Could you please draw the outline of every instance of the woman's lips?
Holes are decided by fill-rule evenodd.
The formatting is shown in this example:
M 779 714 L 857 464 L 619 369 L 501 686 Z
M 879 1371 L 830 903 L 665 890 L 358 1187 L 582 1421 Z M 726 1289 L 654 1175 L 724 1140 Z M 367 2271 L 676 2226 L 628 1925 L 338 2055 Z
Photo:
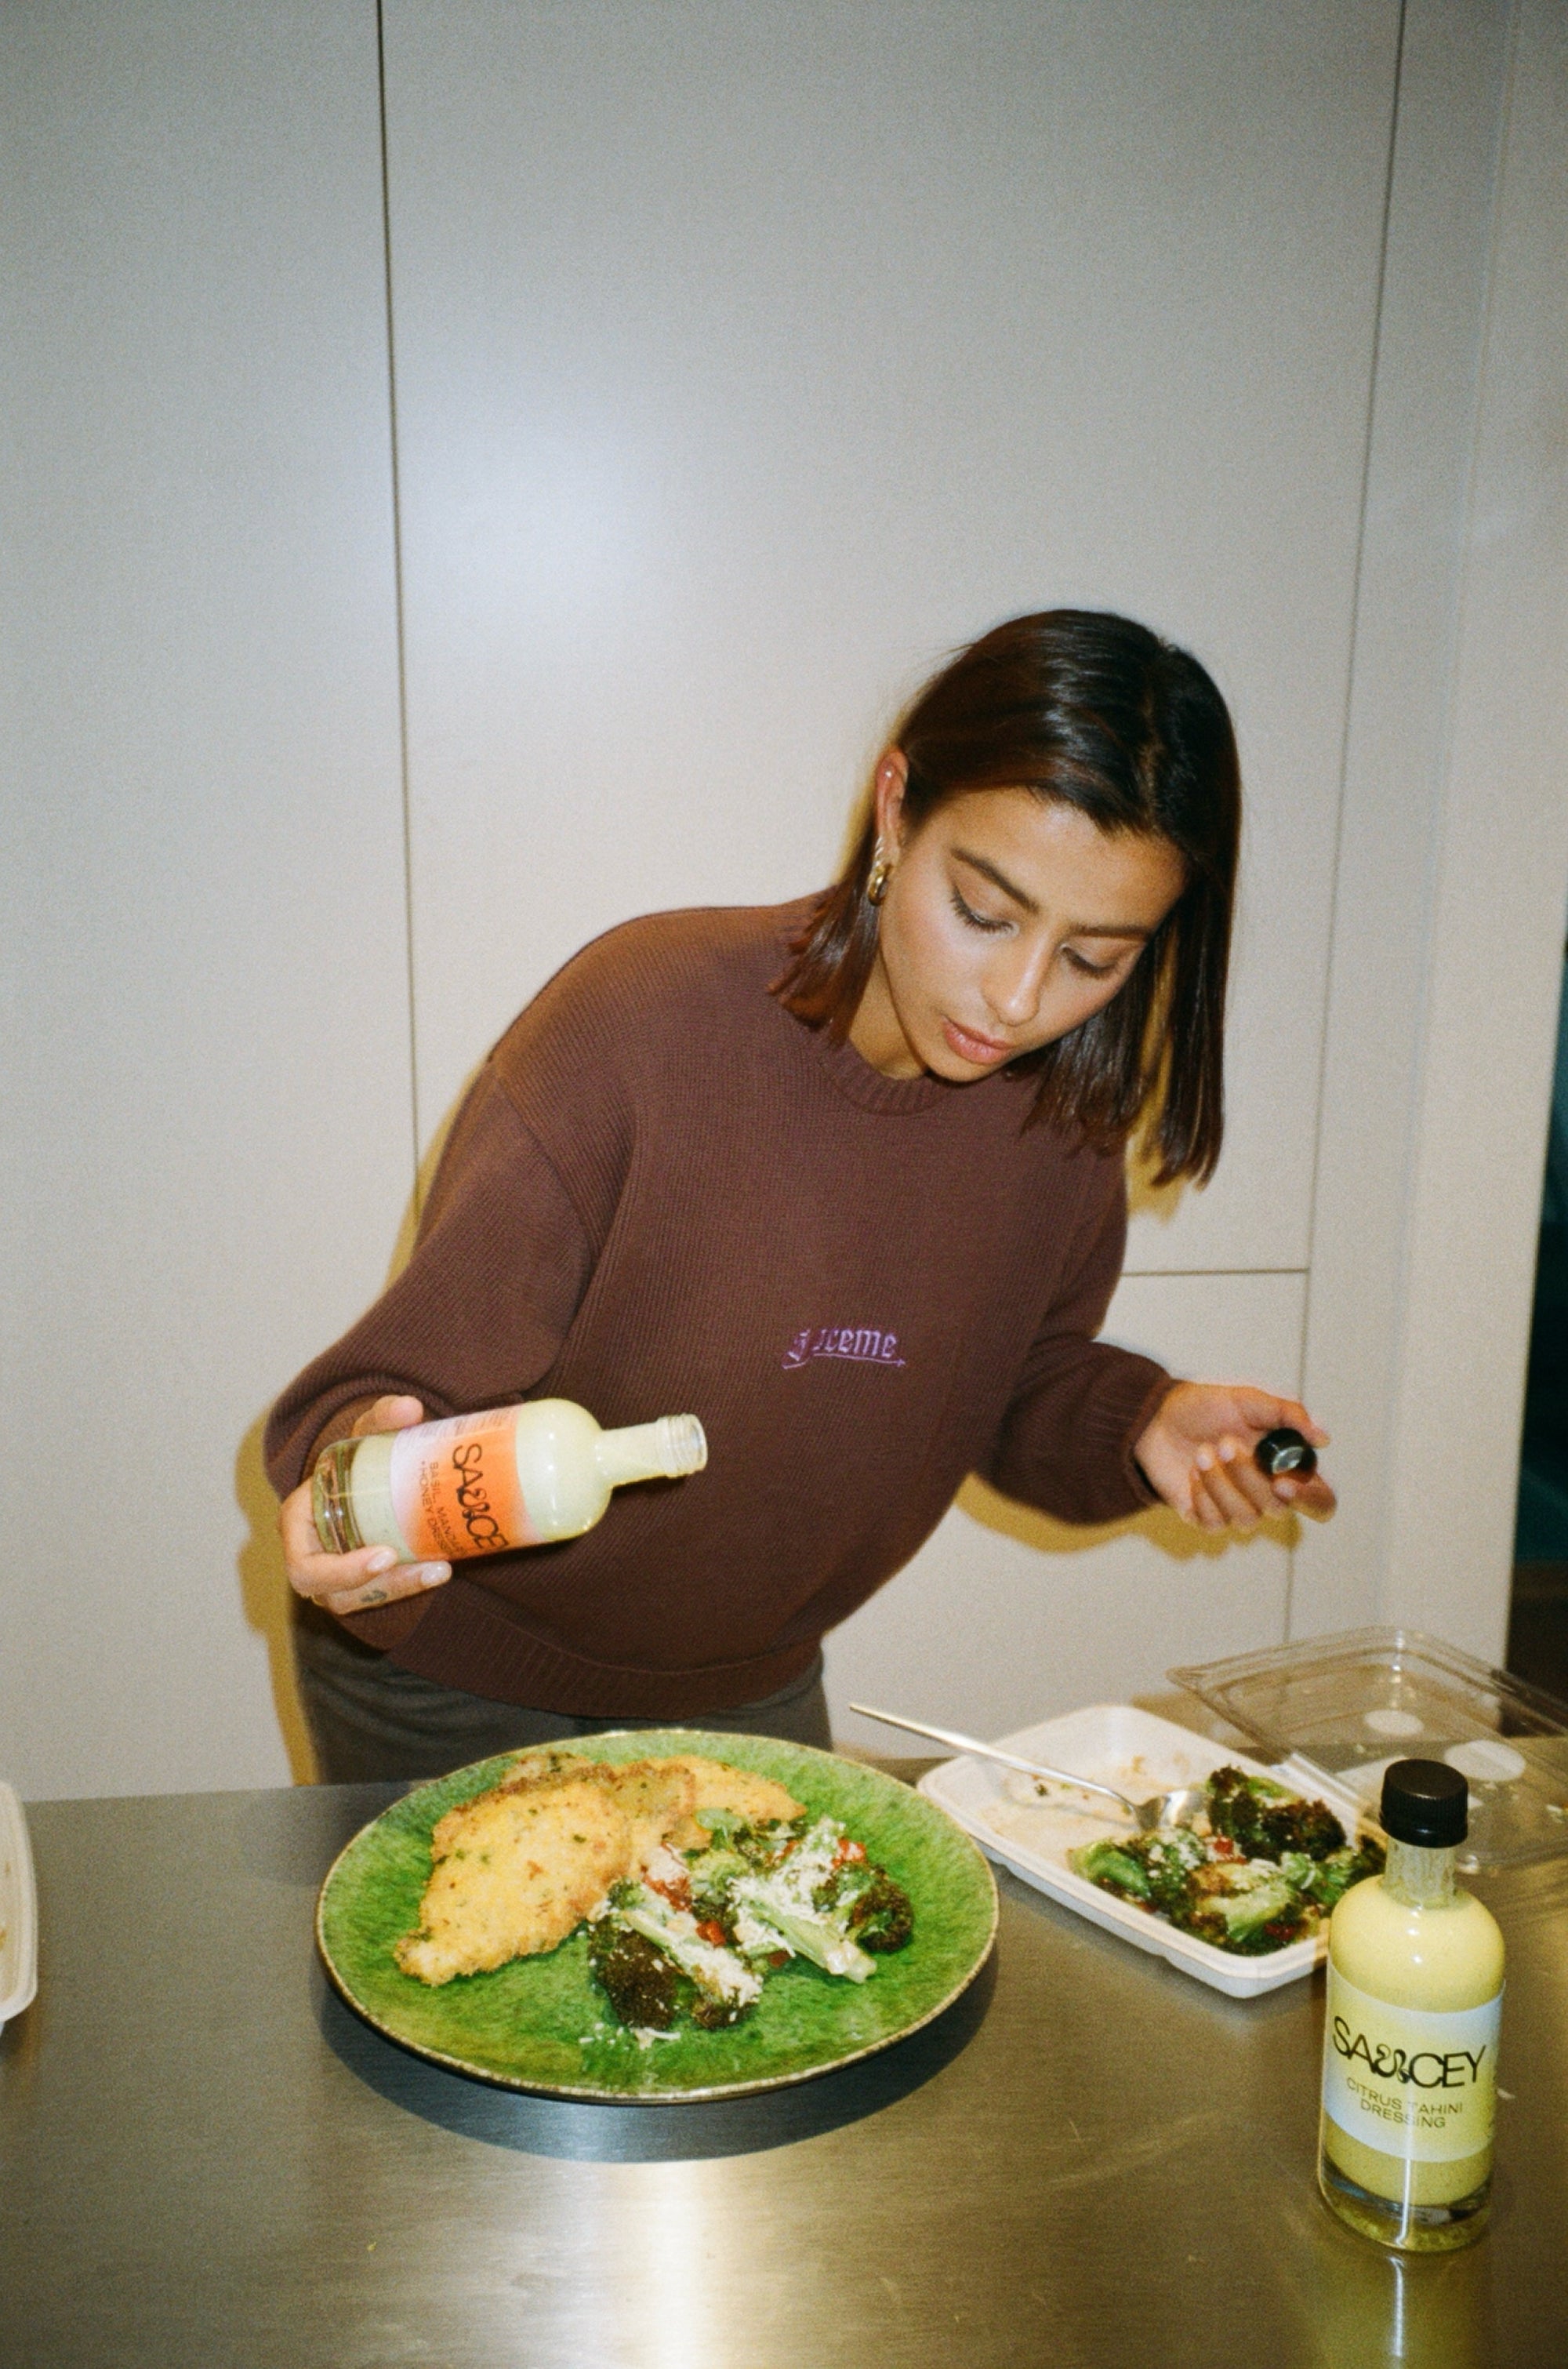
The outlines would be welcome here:
M 1010 1058 L 1014 1048 L 1011 1046 L 984 1036 L 964 1028 L 951 1019 L 944 1018 L 942 1024 L 944 1036 L 951 1050 L 961 1059 L 973 1065 L 996 1066 Z

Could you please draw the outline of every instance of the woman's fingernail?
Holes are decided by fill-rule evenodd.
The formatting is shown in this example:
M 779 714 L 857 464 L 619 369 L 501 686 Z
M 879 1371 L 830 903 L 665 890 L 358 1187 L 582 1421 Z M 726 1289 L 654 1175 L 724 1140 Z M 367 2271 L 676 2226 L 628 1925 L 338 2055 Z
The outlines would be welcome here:
M 391 1568 L 397 1559 L 393 1549 L 383 1547 L 376 1551 L 368 1560 L 365 1568 L 368 1574 L 378 1575 Z
M 421 1585 L 427 1587 L 432 1587 L 444 1583 L 450 1576 L 450 1566 L 444 1563 L 425 1566 L 421 1573 Z
M 1219 1456 L 1221 1462 L 1228 1463 L 1235 1459 L 1238 1452 L 1236 1442 L 1227 1438 L 1221 1442 L 1219 1450 Z
M 1296 1485 L 1288 1480 L 1281 1480 L 1275 1483 L 1275 1494 L 1282 1502 L 1290 1503 L 1296 1496 Z
M 1200 1471 L 1208 1471 L 1213 1468 L 1214 1460 L 1213 1451 L 1206 1446 L 1198 1448 L 1194 1460 Z

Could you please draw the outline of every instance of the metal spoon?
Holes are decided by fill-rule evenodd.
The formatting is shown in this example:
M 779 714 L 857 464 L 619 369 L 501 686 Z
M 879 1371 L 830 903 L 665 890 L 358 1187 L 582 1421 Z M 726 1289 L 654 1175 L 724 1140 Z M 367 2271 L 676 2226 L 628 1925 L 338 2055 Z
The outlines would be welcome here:
M 1177 1788 L 1138 1803 L 1105 1784 L 1036 1762 L 986 1744 L 966 1734 L 893 1715 L 863 1704 L 851 1703 L 850 1710 L 875 1720 L 943 1743 L 960 1752 L 988 1759 L 1033 1776 L 1044 1778 L 1108 1797 L 1119 1804 L 1139 1831 L 1151 1831 L 1159 1827 L 1187 1825 L 1207 1802 L 1207 1788 L 1202 1785 Z

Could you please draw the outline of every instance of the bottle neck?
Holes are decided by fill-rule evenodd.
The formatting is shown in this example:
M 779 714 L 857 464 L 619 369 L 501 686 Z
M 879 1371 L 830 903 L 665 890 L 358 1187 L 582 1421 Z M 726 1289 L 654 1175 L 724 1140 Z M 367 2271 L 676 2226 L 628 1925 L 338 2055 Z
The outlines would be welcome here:
M 1455 1879 L 1456 1847 L 1428 1848 L 1413 1845 L 1391 1837 L 1382 1882 L 1386 1889 L 1402 1904 L 1423 1907 L 1439 1907 L 1452 1905 L 1457 1897 Z
M 681 1477 L 702 1469 L 706 1461 L 706 1441 L 700 1424 L 693 1415 L 676 1415 L 643 1425 L 603 1430 L 594 1444 L 595 1459 L 605 1481 L 612 1486 L 659 1477 Z

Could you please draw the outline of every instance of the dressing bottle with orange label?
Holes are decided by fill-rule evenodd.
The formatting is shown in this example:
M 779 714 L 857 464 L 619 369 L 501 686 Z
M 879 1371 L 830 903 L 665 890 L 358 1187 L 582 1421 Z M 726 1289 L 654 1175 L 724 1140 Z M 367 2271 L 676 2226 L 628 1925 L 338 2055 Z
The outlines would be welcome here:
M 389 1545 L 403 1562 L 466 1558 L 578 1536 L 601 1519 L 615 1486 L 656 1478 L 685 1476 L 704 1467 L 708 1451 L 701 1423 L 689 1413 L 605 1431 L 585 1409 L 556 1398 L 474 1413 L 336 1442 L 321 1456 L 313 1481 L 313 1512 L 323 1546 L 340 1554 L 371 1545 Z
M 1504 1940 L 1483 1903 L 1454 1884 L 1455 1852 L 1468 1831 L 1468 1789 L 1463 1776 L 1443 1762 L 1405 1759 L 1385 1771 L 1380 1817 L 1389 1846 L 1385 1872 L 1353 1886 L 1333 1909 L 1330 1930 L 1319 2178 L 1324 2199 L 1350 2226 L 1399 2251 L 1447 2250 L 1478 2237 L 1485 2226 L 1490 2195 L 1498 2042 L 1505 1966 Z

